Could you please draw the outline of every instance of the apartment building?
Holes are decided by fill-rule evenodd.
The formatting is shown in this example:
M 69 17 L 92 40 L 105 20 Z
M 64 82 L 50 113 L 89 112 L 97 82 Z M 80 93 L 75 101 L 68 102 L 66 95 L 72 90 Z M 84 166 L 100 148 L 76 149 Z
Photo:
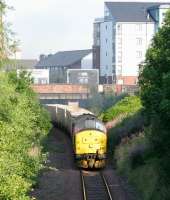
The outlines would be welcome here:
M 170 7 L 170 3 L 165 3 L 157 2 L 159 3 L 147 2 L 105 2 L 104 7 L 104 17 L 95 19 L 94 26 L 94 33 L 93 56 L 93 68 L 99 69 L 100 77 L 100 84 L 110 84 L 114 83 L 118 85 L 136 85 L 138 81 L 139 67 L 140 63 L 144 62 L 146 51 L 148 48 L 155 33 L 162 24 L 166 12 Z

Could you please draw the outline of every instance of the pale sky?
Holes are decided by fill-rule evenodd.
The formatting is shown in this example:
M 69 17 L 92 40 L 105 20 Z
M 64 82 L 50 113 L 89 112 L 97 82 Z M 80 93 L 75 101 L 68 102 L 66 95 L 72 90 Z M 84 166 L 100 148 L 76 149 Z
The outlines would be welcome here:
M 54 53 L 58 51 L 67 50 L 73 50 L 91 48 L 93 40 L 93 22 L 96 17 L 102 17 L 104 12 L 104 0 L 7 0 L 8 4 L 16 9 L 8 14 L 8 21 L 12 23 L 12 30 L 17 33 L 17 37 L 20 41 L 20 48 L 22 52 L 22 58 L 34 58 L 38 59 L 40 54 L 47 54 Z M 152 0 L 152 2 L 158 2 L 157 0 Z M 159 2 L 165 2 L 164 0 L 159 0 Z M 165 1 L 170 3 L 170 0 Z M 147 1 L 145 0 L 139 0 L 142 1 Z

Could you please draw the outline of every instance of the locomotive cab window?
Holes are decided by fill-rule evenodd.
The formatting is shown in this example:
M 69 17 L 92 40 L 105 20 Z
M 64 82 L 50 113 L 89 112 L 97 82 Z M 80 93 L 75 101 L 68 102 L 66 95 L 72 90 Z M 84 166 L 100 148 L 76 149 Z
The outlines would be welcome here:
M 85 120 L 83 119 L 76 122 L 78 123 L 76 123 L 74 128 L 74 132 L 78 132 L 83 130 L 86 129 L 96 129 L 106 133 L 106 129 L 104 125 L 101 123 L 103 122 L 101 122 L 95 118 L 86 118 Z
M 96 128 L 96 125 L 95 120 L 86 120 L 85 123 L 85 128 Z

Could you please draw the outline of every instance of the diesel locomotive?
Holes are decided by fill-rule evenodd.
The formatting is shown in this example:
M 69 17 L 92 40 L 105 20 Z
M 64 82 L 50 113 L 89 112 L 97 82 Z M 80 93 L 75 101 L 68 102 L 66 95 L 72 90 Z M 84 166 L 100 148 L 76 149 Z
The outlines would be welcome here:
M 76 106 L 62 105 L 57 104 L 53 105 L 47 105 L 47 108 L 51 115 L 52 119 L 52 121 L 65 128 L 69 133 L 71 137 L 76 161 L 78 167 L 83 168 L 102 168 L 105 166 L 107 146 L 107 138 L 106 129 L 103 123 L 99 119 L 98 120 L 94 114 L 87 110 Z

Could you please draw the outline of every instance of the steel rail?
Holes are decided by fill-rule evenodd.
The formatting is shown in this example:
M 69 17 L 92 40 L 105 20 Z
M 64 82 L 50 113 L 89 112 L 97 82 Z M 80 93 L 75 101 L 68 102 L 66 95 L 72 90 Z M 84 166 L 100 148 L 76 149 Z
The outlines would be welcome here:
M 110 190 L 109 186 L 104 175 L 103 176 L 103 172 L 100 173 L 104 183 L 107 190 L 108 194 L 110 200 L 113 200 Z
M 83 200 L 87 200 L 86 190 L 85 186 L 85 182 L 84 178 L 83 173 L 84 172 L 80 171 L 81 177 L 82 186 L 83 190 Z
M 101 177 L 101 185 L 103 185 L 105 189 L 105 191 L 108 197 L 107 198 L 103 198 L 103 200 L 113 200 L 110 190 L 109 186 L 103 173 L 104 172 L 100 172 L 96 175 Z M 82 169 L 80 172 L 81 176 L 82 187 L 83 193 L 83 200 L 89 200 L 87 199 L 91 197 L 88 197 L 88 193 L 89 191 L 87 189 L 89 186 L 87 182 L 87 180 L 85 180 Z M 100 193 L 102 190 L 100 191 L 100 187 L 99 189 Z M 97 193 L 97 190 L 96 191 Z

